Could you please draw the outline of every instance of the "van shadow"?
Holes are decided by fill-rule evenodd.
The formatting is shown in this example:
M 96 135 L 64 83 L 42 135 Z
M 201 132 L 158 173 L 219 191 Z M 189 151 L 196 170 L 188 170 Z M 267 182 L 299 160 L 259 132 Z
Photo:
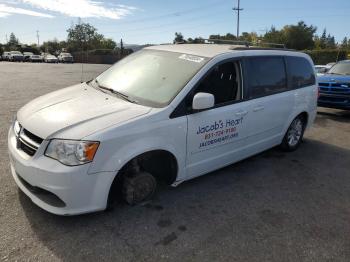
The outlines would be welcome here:
M 297 234 L 298 244 L 302 246 L 305 240 L 305 247 L 310 238 L 305 238 L 305 229 L 320 227 L 314 217 L 321 216 L 329 224 L 330 215 L 327 211 L 330 206 L 341 218 L 345 207 L 350 200 L 350 193 L 348 189 L 350 178 L 343 170 L 350 170 L 350 151 L 315 140 L 306 139 L 297 152 L 285 153 L 275 148 L 238 163 L 185 183 L 176 188 L 162 188 L 153 201 L 139 206 L 132 207 L 122 204 L 118 205 L 111 211 L 72 217 L 61 217 L 50 214 L 35 206 L 22 192 L 18 196 L 32 230 L 42 244 L 48 248 L 58 258 L 65 261 L 85 260 L 89 261 L 112 260 L 158 260 L 163 256 L 176 258 L 179 254 L 183 254 L 193 247 L 206 240 L 208 236 L 217 234 L 219 228 L 229 223 L 236 226 L 235 242 L 230 243 L 230 249 L 244 239 L 245 245 L 255 247 L 257 235 L 264 234 L 272 246 L 274 241 L 281 241 L 270 236 L 282 234 Z M 341 234 L 349 231 L 349 225 L 344 228 L 340 226 L 332 227 L 325 234 Z M 324 236 L 312 235 L 318 241 L 322 241 Z M 329 156 L 338 156 L 333 159 L 330 169 Z M 325 237 L 325 240 L 332 244 L 333 239 Z M 228 234 L 225 230 L 222 234 Z

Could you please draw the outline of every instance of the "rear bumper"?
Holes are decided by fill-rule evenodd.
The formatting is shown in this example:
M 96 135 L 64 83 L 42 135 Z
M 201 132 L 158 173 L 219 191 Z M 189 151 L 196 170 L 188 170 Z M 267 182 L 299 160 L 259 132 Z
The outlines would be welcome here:
M 350 94 L 348 95 L 344 94 L 324 93 L 320 93 L 320 96 L 318 100 L 318 106 L 323 107 L 333 108 L 338 109 L 350 109 Z

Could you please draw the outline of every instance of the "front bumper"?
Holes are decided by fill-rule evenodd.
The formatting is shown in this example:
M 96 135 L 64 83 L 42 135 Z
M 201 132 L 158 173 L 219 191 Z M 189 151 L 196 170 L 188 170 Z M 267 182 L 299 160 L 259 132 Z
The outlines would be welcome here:
M 65 166 L 57 161 L 44 156 L 43 153 L 49 141 L 44 141 L 34 156 L 30 157 L 16 147 L 16 137 L 11 127 L 8 134 L 8 145 L 11 164 L 11 170 L 13 178 L 20 189 L 37 205 L 48 212 L 60 215 L 75 215 L 103 210 L 106 209 L 109 190 L 115 176 L 115 172 L 104 172 L 89 174 L 89 170 L 90 164 L 72 167 Z
M 24 61 L 24 57 L 20 56 L 14 56 L 10 59 L 13 61 Z
M 321 91 L 318 101 L 318 106 L 323 107 L 333 108 L 338 109 L 350 109 L 350 95 L 333 93 L 322 93 Z
M 31 58 L 30 61 L 33 62 L 42 62 L 43 60 L 39 58 Z
M 73 62 L 73 58 L 62 58 L 61 61 L 64 62 Z

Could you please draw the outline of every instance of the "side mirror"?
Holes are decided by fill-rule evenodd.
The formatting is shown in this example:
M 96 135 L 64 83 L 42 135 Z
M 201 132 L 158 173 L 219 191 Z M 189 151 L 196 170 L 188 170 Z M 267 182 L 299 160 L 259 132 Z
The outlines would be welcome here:
M 214 107 L 215 103 L 215 100 L 214 95 L 213 95 L 209 93 L 198 93 L 193 97 L 192 108 L 194 110 L 201 110 L 208 109 Z

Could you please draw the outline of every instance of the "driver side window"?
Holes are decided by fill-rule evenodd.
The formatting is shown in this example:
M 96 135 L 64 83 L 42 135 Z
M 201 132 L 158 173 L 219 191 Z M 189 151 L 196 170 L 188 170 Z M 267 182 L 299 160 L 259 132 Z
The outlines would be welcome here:
M 208 93 L 214 95 L 215 101 L 215 105 L 219 105 L 241 100 L 242 95 L 241 90 L 241 70 L 239 61 L 231 61 L 215 66 L 207 76 L 201 81 L 194 94 L 201 92 Z

